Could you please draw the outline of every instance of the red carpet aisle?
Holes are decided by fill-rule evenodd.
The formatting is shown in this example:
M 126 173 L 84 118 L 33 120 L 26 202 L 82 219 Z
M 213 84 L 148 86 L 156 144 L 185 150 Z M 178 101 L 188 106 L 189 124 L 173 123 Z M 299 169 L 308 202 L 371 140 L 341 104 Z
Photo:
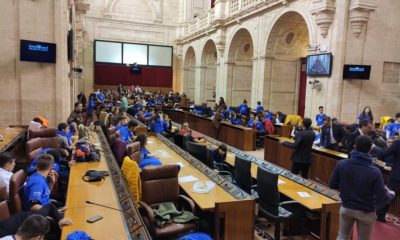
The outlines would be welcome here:
M 372 233 L 371 240 L 399 240 L 400 238 L 400 219 L 395 218 L 392 216 L 388 214 L 386 217 L 386 223 L 378 222 L 375 223 Z M 354 228 L 353 235 L 353 240 L 357 240 L 357 232 L 356 228 Z

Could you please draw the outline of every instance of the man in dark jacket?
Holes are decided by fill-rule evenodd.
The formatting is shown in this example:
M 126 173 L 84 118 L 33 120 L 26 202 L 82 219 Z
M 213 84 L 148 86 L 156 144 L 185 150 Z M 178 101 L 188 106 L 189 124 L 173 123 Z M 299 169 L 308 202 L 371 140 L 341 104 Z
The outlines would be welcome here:
M 293 162 L 291 172 L 297 175 L 300 171 L 303 178 L 307 178 L 310 165 L 312 159 L 311 154 L 311 150 L 316 136 L 311 128 L 312 120 L 306 117 L 303 121 L 303 131 L 297 131 L 295 135 L 295 142 L 293 143 L 287 142 L 283 142 L 284 145 L 294 149 L 291 159 Z
M 354 147 L 356 138 L 361 135 L 371 136 L 372 124 L 367 120 L 360 120 L 358 128 L 348 136 L 347 141 L 345 148 L 348 154 L 349 153 L 354 149 Z
M 331 118 L 327 115 L 324 119 L 324 125 L 321 127 L 321 131 L 320 144 L 322 147 L 337 151 L 339 151 L 342 146 L 343 146 L 342 142 L 346 135 L 346 132 L 341 125 L 332 123 Z
M 388 164 L 386 164 L 392 167 L 389 177 L 388 182 L 388 187 L 396 193 L 396 194 L 395 198 L 399 196 L 400 194 L 400 139 L 396 139 L 393 143 L 391 140 L 388 140 L 388 144 L 390 144 L 389 148 L 381 151 L 381 155 L 385 161 L 390 158 L 392 162 Z M 385 222 L 385 217 L 390 205 L 391 204 L 385 204 L 383 205 L 378 207 L 377 212 L 378 221 Z M 395 199 L 392 200 L 395 201 Z
M 379 169 L 373 163 L 372 158 L 369 154 L 372 146 L 372 140 L 369 136 L 362 135 L 357 138 L 355 142 L 355 150 L 350 153 L 352 158 L 340 160 L 337 164 L 330 181 L 329 187 L 339 190 L 342 203 L 340 211 L 340 218 L 339 231 L 337 240 L 347 240 L 353 228 L 354 223 L 357 222 L 357 227 L 358 239 L 370 239 L 372 228 L 376 219 L 375 206 L 390 202 L 394 196 L 394 192 L 389 190 L 384 184 L 383 177 Z

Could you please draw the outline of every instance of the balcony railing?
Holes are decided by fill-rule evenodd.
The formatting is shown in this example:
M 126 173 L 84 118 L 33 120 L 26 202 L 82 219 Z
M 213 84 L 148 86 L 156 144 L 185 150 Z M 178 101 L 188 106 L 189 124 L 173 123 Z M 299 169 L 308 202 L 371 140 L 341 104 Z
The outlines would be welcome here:
M 183 37 L 188 37 L 197 33 L 212 26 L 214 22 L 215 18 L 215 12 L 213 8 L 195 18 L 191 21 L 184 24 Z M 283 0 L 228 0 L 226 6 L 228 11 L 227 12 L 225 18 L 228 18 L 237 14 L 254 6 L 258 4 L 269 4 L 282 1 Z M 222 11 L 225 12 L 225 10 Z

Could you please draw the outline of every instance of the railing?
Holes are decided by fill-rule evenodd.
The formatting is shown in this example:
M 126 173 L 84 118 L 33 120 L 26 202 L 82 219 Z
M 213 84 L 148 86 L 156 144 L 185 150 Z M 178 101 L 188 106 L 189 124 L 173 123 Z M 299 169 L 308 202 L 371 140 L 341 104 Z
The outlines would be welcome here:
M 215 18 L 215 13 L 214 9 L 212 9 L 195 18 L 191 21 L 185 24 L 183 32 L 183 37 L 187 37 L 197 33 L 203 30 L 208 28 L 213 25 Z M 228 12 L 227 11 L 228 16 L 224 16 L 227 18 L 235 15 L 254 6 L 258 4 L 265 4 L 267 5 L 276 2 L 283 1 L 281 0 L 229 0 L 226 5 Z

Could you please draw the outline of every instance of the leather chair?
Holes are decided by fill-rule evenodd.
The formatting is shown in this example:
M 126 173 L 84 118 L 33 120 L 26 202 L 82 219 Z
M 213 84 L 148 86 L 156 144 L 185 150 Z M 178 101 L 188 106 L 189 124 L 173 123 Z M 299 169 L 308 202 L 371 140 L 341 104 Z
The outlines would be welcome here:
M 184 204 L 188 206 L 190 211 L 194 212 L 195 204 L 190 198 L 179 194 L 178 174 L 180 169 L 178 165 L 164 165 L 162 166 L 155 166 L 143 168 L 140 176 L 142 183 L 142 201 L 140 202 L 143 220 L 155 239 L 164 238 L 169 238 L 174 239 L 186 233 L 197 230 L 197 225 L 191 222 L 182 224 L 174 223 L 166 223 L 162 228 L 155 226 L 153 209 L 157 208 L 160 203 L 167 202 L 173 202 L 178 210 L 182 210 Z
M 12 214 L 15 214 L 22 211 L 22 202 L 21 198 L 19 194 L 20 190 L 24 187 L 24 184 L 26 179 L 26 175 L 24 171 L 20 170 L 15 173 L 12 176 L 10 180 L 9 194 L 9 198 L 10 208 Z
M 287 223 L 287 222 L 292 220 L 299 219 L 304 215 L 303 207 L 296 201 L 292 201 L 280 202 L 280 197 L 278 187 L 278 175 L 266 169 L 259 167 L 257 174 L 257 190 L 259 198 L 259 215 L 266 218 L 266 219 L 275 223 L 274 240 L 280 240 L 280 223 L 283 222 Z
M 65 157 L 69 156 L 68 147 L 63 139 L 59 137 L 52 137 L 50 138 L 37 138 L 29 140 L 25 145 L 25 150 L 28 161 L 30 163 L 33 158 L 37 156 L 42 149 L 47 148 L 54 148 L 60 150 L 61 154 Z
M 8 196 L 6 190 L 6 186 L 1 186 L 0 189 L 0 222 L 10 217 L 11 216 L 9 208 L 8 200 Z
M 206 154 L 206 145 L 195 143 L 189 141 L 187 142 L 186 143 L 186 151 L 190 153 L 191 155 L 199 160 L 204 163 L 205 163 L 207 159 Z
M 127 147 L 126 142 L 120 139 L 116 139 L 114 145 L 113 143 L 112 151 L 117 162 L 120 167 L 122 166 L 123 160 L 124 158 L 127 154 Z
M 249 194 L 251 194 L 252 185 L 253 183 L 251 173 L 251 161 L 248 161 L 238 156 L 235 156 L 234 176 L 236 185 Z
M 56 137 L 56 129 L 54 128 L 42 128 L 40 129 L 30 129 L 28 132 L 28 140 L 35 138 L 55 137 Z
M 184 135 L 183 136 L 183 150 L 187 151 L 187 143 L 190 142 L 191 137 L 192 138 L 191 134 L 186 134 Z
M 182 149 L 184 149 L 183 142 L 183 140 L 184 136 L 180 134 L 175 134 L 173 138 L 174 138 L 174 143 L 179 147 Z

